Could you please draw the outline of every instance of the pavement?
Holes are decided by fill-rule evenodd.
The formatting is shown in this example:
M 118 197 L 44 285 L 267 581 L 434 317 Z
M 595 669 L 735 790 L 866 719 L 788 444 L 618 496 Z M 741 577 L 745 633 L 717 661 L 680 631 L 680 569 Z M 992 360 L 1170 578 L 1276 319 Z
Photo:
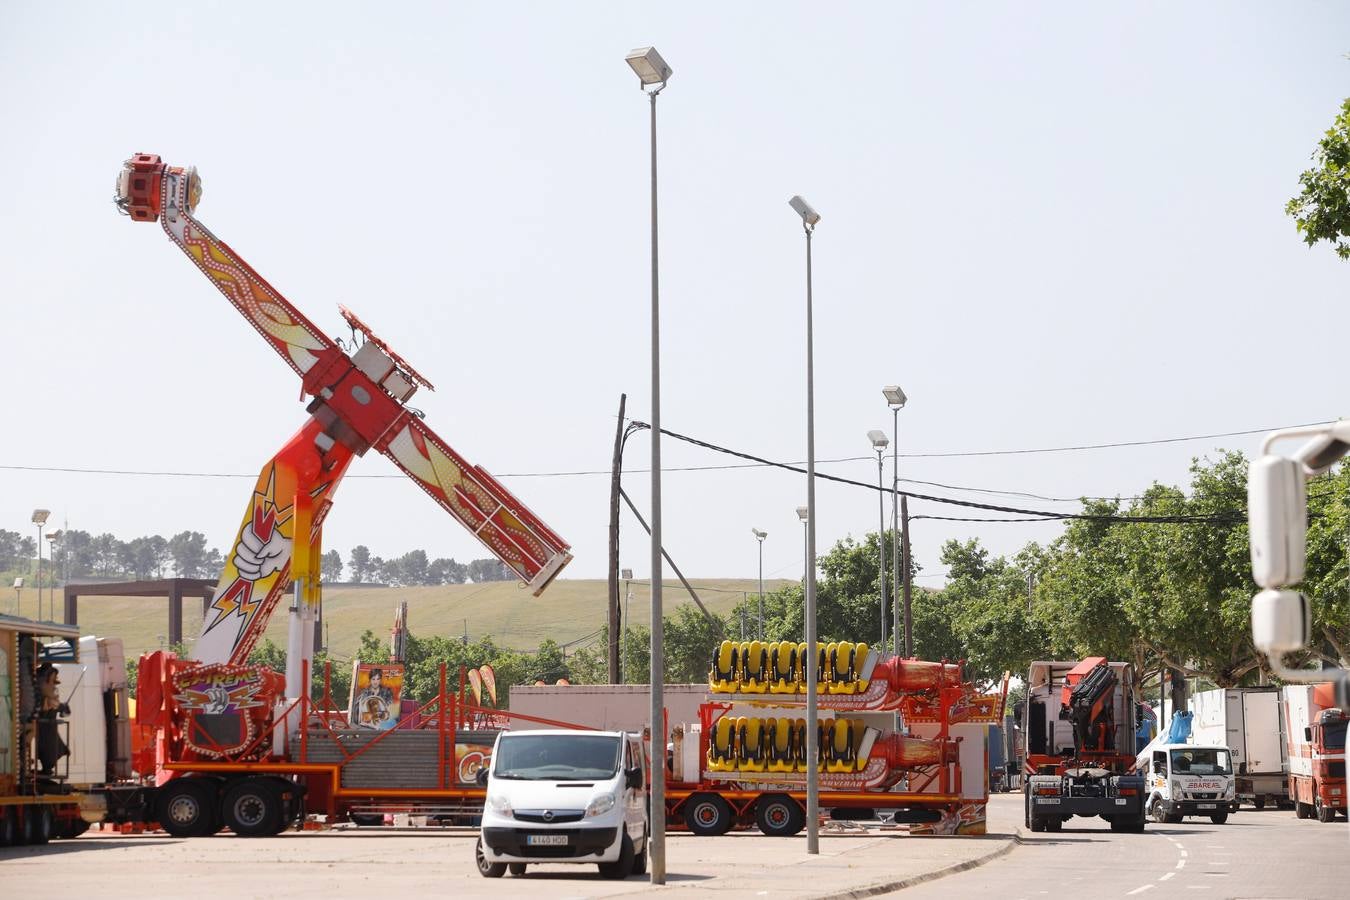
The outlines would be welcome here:
M 843 830 L 823 829 L 818 856 L 805 853 L 805 836 L 772 839 L 752 830 L 713 838 L 674 833 L 667 836 L 667 884 L 653 889 L 645 876 L 618 881 L 601 880 L 594 865 L 531 865 L 525 875 L 488 880 L 478 874 L 472 857 L 477 833 L 471 829 L 355 828 L 285 834 L 274 838 L 241 839 L 228 834 L 185 840 L 162 835 L 118 835 L 94 831 L 74 841 L 56 841 L 46 846 L 0 849 L 0 884 L 40 885 L 51 894 L 144 899 L 148 881 L 174 877 L 195 900 L 219 896 L 313 898 L 378 894 L 391 897 L 416 895 L 499 898 L 537 894 L 542 890 L 553 897 L 611 897 L 656 891 L 669 896 L 847 898 L 879 895 L 981 866 L 1012 852 L 1022 811 L 1020 794 L 992 797 L 987 836 L 917 837 L 902 831 L 837 823 Z

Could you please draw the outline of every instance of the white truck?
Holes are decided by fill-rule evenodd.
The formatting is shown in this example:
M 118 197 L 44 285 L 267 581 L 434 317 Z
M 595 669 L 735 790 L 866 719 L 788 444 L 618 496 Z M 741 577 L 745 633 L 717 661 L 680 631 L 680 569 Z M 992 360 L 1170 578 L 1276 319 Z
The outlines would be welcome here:
M 1145 811 L 1154 822 L 1174 824 L 1182 821 L 1185 816 L 1208 817 L 1215 824 L 1224 824 L 1230 812 L 1237 810 L 1231 752 L 1225 746 L 1202 743 L 1169 743 L 1155 740 L 1137 756 L 1135 770 L 1144 778 L 1147 792 Z
M 1231 751 L 1237 799 L 1262 810 L 1268 803 L 1283 807 L 1289 802 L 1288 783 L 1289 764 L 1280 689 L 1274 686 L 1218 689 L 1197 693 L 1190 700 L 1194 743 L 1228 747 Z

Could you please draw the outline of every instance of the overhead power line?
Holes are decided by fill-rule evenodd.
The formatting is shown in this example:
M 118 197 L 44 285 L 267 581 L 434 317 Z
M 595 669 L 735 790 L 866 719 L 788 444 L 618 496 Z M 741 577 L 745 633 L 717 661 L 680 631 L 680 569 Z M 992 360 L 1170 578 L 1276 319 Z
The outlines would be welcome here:
M 1237 524 L 1246 516 L 1237 511 L 1223 515 L 1201 516 L 1180 515 L 1136 516 L 1060 512 L 1019 508 L 923 494 L 907 491 L 897 491 L 900 495 L 915 499 L 956 506 L 1037 518 L 1043 521 L 1056 519 L 1139 524 L 1191 524 L 1220 525 Z M 710 450 L 801 474 L 807 474 L 806 470 L 794 465 L 773 461 L 751 454 L 735 450 L 662 428 L 663 435 Z M 883 486 L 816 472 L 816 478 L 889 494 L 891 490 Z M 640 427 L 650 429 L 650 425 L 634 420 L 634 424 Z

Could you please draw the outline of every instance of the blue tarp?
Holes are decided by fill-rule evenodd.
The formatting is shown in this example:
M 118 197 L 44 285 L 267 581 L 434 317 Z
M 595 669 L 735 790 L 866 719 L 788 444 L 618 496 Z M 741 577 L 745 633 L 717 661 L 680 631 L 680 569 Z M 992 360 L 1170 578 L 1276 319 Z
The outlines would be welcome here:
M 1173 715 L 1166 742 L 1175 744 L 1186 743 L 1191 734 L 1192 713 L 1188 711 L 1176 711 Z

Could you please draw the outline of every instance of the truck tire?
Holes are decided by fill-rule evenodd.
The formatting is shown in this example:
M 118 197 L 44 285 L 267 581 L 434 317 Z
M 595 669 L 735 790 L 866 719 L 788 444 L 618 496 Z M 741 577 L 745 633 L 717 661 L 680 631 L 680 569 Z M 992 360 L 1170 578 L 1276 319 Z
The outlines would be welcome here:
M 800 832 L 805 824 L 805 814 L 798 802 L 785 794 L 766 794 L 757 801 L 755 814 L 757 824 L 762 833 L 768 836 L 792 836 Z
M 1295 801 L 1295 814 L 1297 819 L 1307 819 L 1311 817 L 1312 813 L 1312 809 L 1311 805 L 1299 801 Z
M 1333 821 L 1336 815 L 1336 809 L 1322 804 L 1320 797 L 1314 799 L 1313 810 L 1319 822 L 1324 823 L 1328 823 Z
M 274 836 L 285 828 L 281 792 L 270 779 L 249 777 L 237 780 L 226 788 L 221 805 L 221 819 L 236 835 L 248 837 Z
M 1266 797 L 1263 795 L 1258 795 L 1253 798 L 1253 805 L 1256 810 L 1263 810 L 1266 805 Z
M 166 832 L 175 837 L 194 837 L 212 835 L 217 829 L 218 815 L 217 806 L 217 786 L 215 782 L 204 779 L 185 777 L 172 781 L 160 788 L 156 810 L 156 817 L 160 825 Z
M 1212 823 L 1216 825 L 1221 825 L 1226 823 L 1228 816 L 1227 811 L 1214 814 L 1209 817 Z
M 27 843 L 34 845 L 45 845 L 52 839 L 54 827 L 54 818 L 51 808 L 46 805 L 34 805 L 28 807 L 26 820 L 28 827 Z
M 481 836 L 475 845 L 475 860 L 477 868 L 481 876 L 487 878 L 501 878 L 505 873 L 508 866 L 504 863 L 493 863 L 487 860 L 483 848 Z
M 728 803 L 720 795 L 709 793 L 697 793 L 690 797 L 685 806 L 685 823 L 691 833 L 702 836 L 719 836 L 728 832 L 732 825 L 732 812 Z
M 13 808 L 0 806 L 0 848 L 11 846 L 17 842 L 17 825 Z
M 1061 831 L 1063 826 L 1063 819 L 1057 816 L 1043 819 L 1044 830 L 1053 833 L 1057 833 Z

